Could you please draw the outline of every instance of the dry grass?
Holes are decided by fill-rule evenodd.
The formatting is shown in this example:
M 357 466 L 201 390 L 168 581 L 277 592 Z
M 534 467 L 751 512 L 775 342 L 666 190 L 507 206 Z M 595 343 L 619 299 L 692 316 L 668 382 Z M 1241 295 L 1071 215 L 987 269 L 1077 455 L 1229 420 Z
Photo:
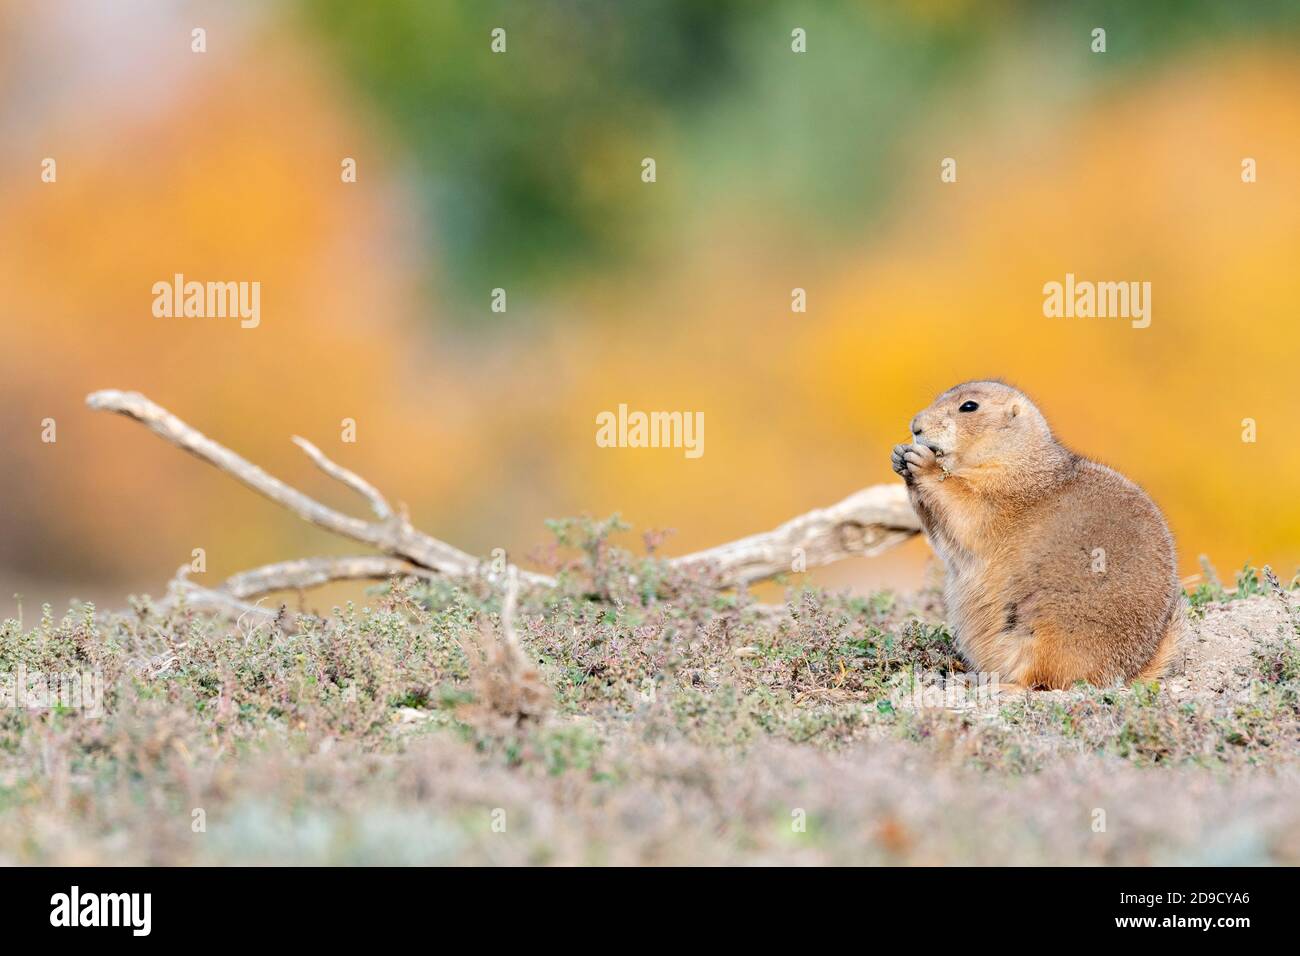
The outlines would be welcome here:
M 1225 863 L 1300 862 L 1300 662 L 1294 594 L 1278 586 L 1238 599 L 1204 600 L 1184 673 L 1161 685 L 1043 693 L 966 711 L 911 707 L 905 692 L 914 671 L 959 667 L 935 593 L 862 599 L 795 589 L 783 608 L 767 608 L 609 547 L 605 525 L 565 525 L 583 558 L 556 564 L 563 583 L 552 593 L 524 595 L 512 627 L 504 627 L 487 590 L 401 584 L 377 594 L 372 606 L 301 619 L 299 628 L 232 626 L 182 609 L 160 616 L 144 600 L 122 615 L 82 607 L 27 627 L 10 620 L 0 630 L 0 671 L 97 672 L 104 678 L 104 713 L 96 718 L 73 709 L 0 711 L 0 862 L 73 863 Z

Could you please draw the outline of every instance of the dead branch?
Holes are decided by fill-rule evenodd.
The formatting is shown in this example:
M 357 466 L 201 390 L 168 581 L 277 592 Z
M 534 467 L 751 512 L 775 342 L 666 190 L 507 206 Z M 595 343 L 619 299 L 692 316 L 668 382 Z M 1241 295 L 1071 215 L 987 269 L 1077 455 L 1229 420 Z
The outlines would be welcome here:
M 313 443 L 299 436 L 293 436 L 292 440 L 327 474 L 351 488 L 367 500 L 375 514 L 383 522 L 393 517 L 393 510 L 384 497 L 371 485 L 353 472 L 337 464 L 324 455 Z
M 920 532 L 919 520 L 909 504 L 905 486 L 901 484 L 870 486 L 829 507 L 815 510 L 790 520 L 773 530 L 674 559 L 673 564 L 708 563 L 714 565 L 723 581 L 732 584 L 751 583 L 795 570 L 797 560 L 803 569 L 821 566 L 852 557 L 877 555 Z
M 157 603 L 160 610 L 165 611 L 182 603 L 189 607 L 217 612 L 231 619 L 248 619 L 254 622 L 269 623 L 279 619 L 289 630 L 296 626 L 296 615 L 248 602 L 276 592 L 306 590 L 337 581 L 354 580 L 376 580 L 408 576 L 429 579 L 438 577 L 438 573 L 402 560 L 381 555 L 361 555 L 345 557 L 319 557 L 278 562 L 235 574 L 216 588 L 205 587 L 189 580 L 190 565 L 182 565 L 168 586 L 167 596 Z
M 522 659 L 522 653 L 518 640 L 514 625 L 517 608 L 519 588 L 518 569 L 512 566 L 507 571 L 505 592 L 503 597 L 500 621 L 503 641 L 509 653 Z
M 480 615 L 477 630 L 469 628 L 457 636 L 466 658 L 475 692 L 475 705 L 467 710 L 467 716 L 481 725 L 501 731 L 538 718 L 548 709 L 551 697 L 548 686 L 529 655 L 524 652 L 514 627 L 519 587 L 518 568 L 510 567 L 506 574 L 506 584 L 497 629 L 493 627 L 488 615 Z
M 209 438 L 139 393 L 104 389 L 89 395 L 85 401 L 92 409 L 112 411 L 140 422 L 159 436 L 215 466 L 308 522 L 345 537 L 367 544 L 384 553 L 451 577 L 470 577 L 480 572 L 481 564 L 473 556 L 413 528 L 404 514 L 393 515 L 381 522 L 370 522 L 338 512 L 278 480 L 257 466 Z M 313 458 L 330 474 L 357 490 L 357 486 L 339 476 L 351 473 L 329 461 L 317 450 Z M 548 585 L 554 582 L 544 576 L 523 571 L 522 578 L 530 584 Z
M 333 558 L 322 557 L 280 562 L 233 575 L 219 588 L 207 589 L 188 581 L 183 572 L 171 583 L 170 599 L 184 594 L 186 602 L 219 608 L 235 614 L 276 615 L 247 601 L 276 591 L 305 589 L 340 580 L 377 580 L 399 575 L 460 578 L 482 576 L 505 589 L 501 626 L 507 650 L 514 642 L 513 622 L 519 584 L 547 587 L 555 584 L 554 579 L 508 565 L 504 574 L 488 574 L 486 563 L 411 526 L 404 509 L 395 510 L 372 484 L 331 460 L 312 443 L 295 435 L 293 440 L 319 468 L 364 498 L 380 520 L 372 522 L 341 513 L 296 490 L 195 429 L 139 393 L 103 389 L 86 397 L 88 407 L 118 413 L 141 423 L 162 438 L 204 460 L 312 524 L 375 548 L 383 554 Z M 737 586 L 858 556 L 874 556 L 921 531 L 901 484 L 870 486 L 836 504 L 801 515 L 772 530 L 670 560 L 675 567 L 702 565 L 713 569 L 718 587 Z
M 257 622 L 270 623 L 278 617 L 278 611 L 246 602 L 243 597 L 255 597 L 260 595 L 237 595 L 221 589 L 213 589 L 196 584 L 188 579 L 189 565 L 182 565 L 169 583 L 167 596 L 159 602 L 159 610 L 166 610 L 182 603 L 190 607 L 218 612 L 232 619 L 248 618 Z
M 224 582 L 219 590 L 236 598 L 247 600 L 278 591 L 306 590 L 336 581 L 353 580 L 379 580 L 392 577 L 407 576 L 433 578 L 439 576 L 435 572 L 400 559 L 379 555 L 360 555 L 345 557 L 319 557 L 286 561 L 263 566 L 233 575 Z

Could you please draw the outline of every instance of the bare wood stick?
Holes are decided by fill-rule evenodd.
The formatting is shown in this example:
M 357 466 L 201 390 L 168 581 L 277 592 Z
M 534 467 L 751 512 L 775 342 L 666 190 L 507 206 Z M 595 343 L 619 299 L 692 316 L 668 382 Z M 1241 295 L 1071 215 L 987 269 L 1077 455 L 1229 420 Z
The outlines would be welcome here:
M 338 534 L 374 545 L 379 537 L 372 524 L 337 512 L 278 480 L 260 468 L 207 437 L 139 393 L 114 390 L 104 390 L 90 394 L 85 401 L 91 409 L 112 411 L 140 422 L 161 437 L 226 472 L 251 488 L 293 512 L 303 519 Z
M 208 462 L 307 521 L 332 532 L 367 544 L 385 553 L 453 577 L 468 577 L 480 572 L 480 562 L 471 555 L 415 529 L 403 515 L 394 515 L 384 522 L 369 522 L 336 511 L 284 483 L 232 451 L 210 439 L 140 393 L 105 390 L 90 394 L 85 401 L 92 409 L 112 411 L 140 422 L 162 438 Z M 551 585 L 551 578 L 523 571 L 522 578 L 532 584 Z
M 311 589 L 334 581 L 357 580 L 378 580 L 407 575 L 429 579 L 438 577 L 438 573 L 397 558 L 380 555 L 361 555 L 345 557 L 319 557 L 286 561 L 263 566 L 233 575 L 224 582 L 219 590 L 241 599 L 249 599 L 277 591 Z
M 182 595 L 185 604 L 191 607 L 224 612 L 228 617 L 237 618 L 247 616 L 255 620 L 267 623 L 273 621 L 279 616 L 277 610 L 254 605 L 240 600 L 219 590 L 205 588 L 192 582 L 187 582 L 173 590 L 170 599 L 161 603 L 164 609 L 178 604 Z
M 502 637 L 509 653 L 522 660 L 522 654 L 515 629 L 515 621 L 519 589 L 519 582 L 517 569 L 512 566 L 507 571 L 505 592 L 503 598 L 500 617 Z
M 870 486 L 833 505 L 798 516 L 775 529 L 705 550 L 673 559 L 672 564 L 710 563 L 716 567 L 722 580 L 731 584 L 751 583 L 791 571 L 794 561 L 802 554 L 804 568 L 812 568 L 855 556 L 874 556 L 910 538 L 921 531 L 919 520 L 909 504 L 905 486 L 900 484 Z
M 241 598 L 261 596 L 256 594 L 236 595 L 222 589 L 212 589 L 204 587 L 188 580 L 189 565 L 182 565 L 168 586 L 168 594 L 159 604 L 161 609 L 166 610 L 182 602 L 190 607 L 218 611 L 233 619 L 248 617 L 254 620 L 268 623 L 276 619 L 278 615 L 276 611 L 249 603 Z
M 411 576 L 429 579 L 439 577 L 438 573 L 403 560 L 382 555 L 361 555 L 346 557 L 320 557 L 287 561 L 263 566 L 231 576 L 220 587 L 208 588 L 189 580 L 190 566 L 183 565 L 169 584 L 167 597 L 159 602 L 159 610 L 167 610 L 182 602 L 191 607 L 217 611 L 232 619 L 248 618 L 256 622 L 269 623 L 279 618 L 282 624 L 291 629 L 296 626 L 295 615 L 249 603 L 253 600 L 275 592 L 304 590 L 335 581 L 352 580 L 379 580 L 401 576 Z
M 326 473 L 355 491 L 367 500 L 377 517 L 382 521 L 393 518 L 393 510 L 384 497 L 369 483 L 353 472 L 332 461 L 311 442 L 299 436 L 293 436 L 292 440 Z

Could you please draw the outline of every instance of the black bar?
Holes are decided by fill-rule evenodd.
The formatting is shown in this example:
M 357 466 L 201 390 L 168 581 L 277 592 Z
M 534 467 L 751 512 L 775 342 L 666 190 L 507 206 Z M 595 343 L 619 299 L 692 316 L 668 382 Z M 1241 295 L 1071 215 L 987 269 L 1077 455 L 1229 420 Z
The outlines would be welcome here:
M 9 942 L 34 934 L 47 938 L 200 940 L 205 943 L 340 942 L 348 939 L 375 942 L 377 932 L 411 934 L 432 944 L 466 932 L 494 946 L 512 938 L 537 946 L 581 938 L 587 946 L 678 938 L 690 927 L 691 940 L 763 940 L 783 926 L 804 936 L 832 930 L 860 935 L 864 945 L 874 945 L 882 927 L 899 927 L 916 946 L 932 941 L 1069 939 L 1202 936 L 1228 945 L 1254 930 L 1280 931 L 1291 924 L 1285 911 L 1295 891 L 1293 871 L 1254 869 L 787 869 L 493 870 L 222 868 L 164 869 L 85 869 L 29 868 L 0 870 L 0 905 Z M 144 896 L 131 901 L 116 895 L 102 911 L 123 913 L 118 926 L 51 925 L 68 914 L 74 885 L 85 917 L 101 910 L 101 894 L 149 894 L 148 936 L 135 934 L 143 926 Z

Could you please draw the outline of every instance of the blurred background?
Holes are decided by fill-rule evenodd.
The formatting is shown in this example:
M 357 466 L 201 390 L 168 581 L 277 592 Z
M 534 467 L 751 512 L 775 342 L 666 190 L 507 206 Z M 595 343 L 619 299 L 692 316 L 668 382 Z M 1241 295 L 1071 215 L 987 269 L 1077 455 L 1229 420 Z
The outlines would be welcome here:
M 360 550 L 312 528 L 132 423 L 83 408 L 84 395 L 105 386 L 137 390 L 304 491 L 361 513 L 360 503 L 316 471 L 288 439 L 300 433 L 410 507 L 416 525 L 480 555 L 502 546 L 518 559 L 548 540 L 544 518 L 618 511 L 638 529 L 677 529 L 663 550 L 675 554 L 765 529 L 870 484 L 895 480 L 887 457 L 912 414 L 952 383 L 999 375 L 1034 395 L 1066 443 L 1143 483 L 1170 518 L 1186 575 L 1204 552 L 1223 570 L 1270 561 L 1288 578 L 1300 562 L 1300 332 L 1300 5 L 1293 2 L 1111 3 L 599 0 L 192 3 L 0 2 L 0 605 L 84 598 L 119 607 L 129 592 L 157 593 L 197 546 L 207 550 L 208 583 L 259 562 Z M 705 412 L 705 454 L 597 448 L 594 416 L 617 407 Z M 1070 272 L 1083 279 L 1151 281 L 1153 323 L 1042 317 L 1043 285 Z M 261 323 L 152 316 L 152 285 L 179 273 L 190 279 L 261 282 Z M 816 581 L 860 587 L 918 585 L 927 548 L 920 543 L 814 574 Z M 939 181 L 944 157 L 957 159 L 957 183 Z M 792 288 L 807 290 L 807 312 L 791 312 Z M 507 53 L 490 51 L 493 28 L 506 29 Z M 507 312 L 491 311 L 492 288 L 507 290 Z M 1258 182 L 1241 182 L 1244 157 L 1257 161 Z M 1090 52 L 1094 27 L 1106 29 L 1106 53 Z M 342 419 L 356 419 L 356 443 L 341 442 Z M 793 29 L 806 30 L 807 53 L 791 52 Z M 641 181 L 643 158 L 656 159 L 657 182 Z M 1242 442 L 1242 419 L 1256 420 L 1258 441 Z M 206 53 L 191 52 L 193 29 L 206 30 Z M 356 183 L 341 181 L 343 159 L 356 160 Z M 42 182 L 43 159 L 56 159 L 57 181 Z M 56 420 L 57 442 L 41 441 L 45 418 Z

